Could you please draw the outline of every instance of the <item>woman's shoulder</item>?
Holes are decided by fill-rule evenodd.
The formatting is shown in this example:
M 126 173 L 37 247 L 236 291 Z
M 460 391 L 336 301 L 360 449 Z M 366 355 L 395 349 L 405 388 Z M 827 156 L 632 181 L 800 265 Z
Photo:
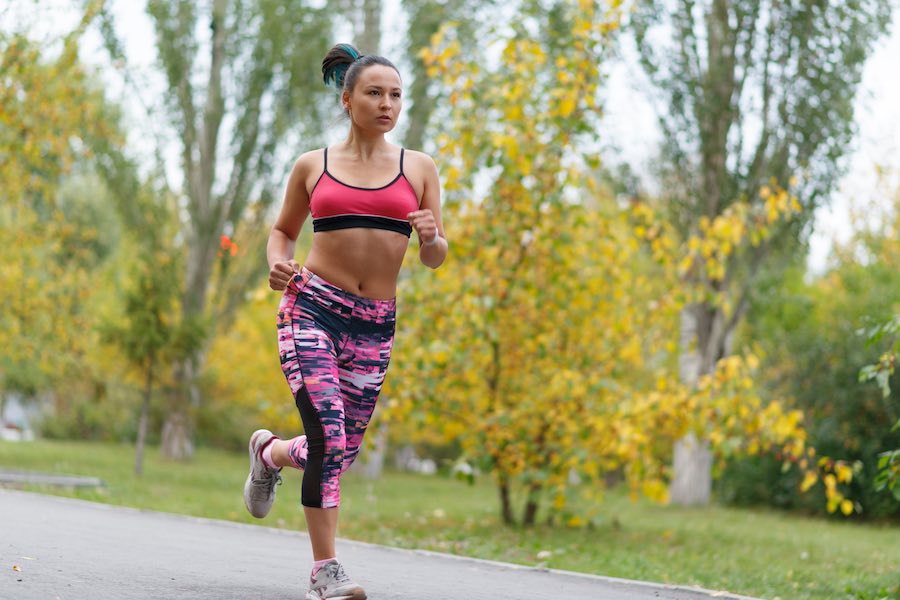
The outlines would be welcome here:
M 323 169 L 324 158 L 324 152 L 325 148 L 318 148 L 302 153 L 295 161 L 292 170 L 299 175 L 306 175 Z
M 407 148 L 404 148 L 404 168 L 411 168 L 426 173 L 436 169 L 436 165 L 434 159 L 428 154 L 424 152 Z

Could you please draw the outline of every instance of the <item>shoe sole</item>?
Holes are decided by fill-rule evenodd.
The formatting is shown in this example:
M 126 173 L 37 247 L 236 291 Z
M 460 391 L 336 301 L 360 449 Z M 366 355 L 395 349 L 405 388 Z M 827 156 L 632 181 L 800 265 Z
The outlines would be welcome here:
M 308 592 L 305 598 L 307 600 L 367 600 L 367 596 L 364 591 L 360 590 L 359 593 L 354 592 L 353 594 L 349 595 L 339 596 L 335 596 L 328 598 L 324 598 L 316 594 L 312 594 L 311 592 Z

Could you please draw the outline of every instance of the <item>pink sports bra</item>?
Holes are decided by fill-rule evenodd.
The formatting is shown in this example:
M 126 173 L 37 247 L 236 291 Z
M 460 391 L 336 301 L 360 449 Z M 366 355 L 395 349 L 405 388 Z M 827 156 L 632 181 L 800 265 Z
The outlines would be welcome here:
M 390 183 L 378 188 L 366 188 L 348 185 L 336 179 L 327 169 L 327 146 L 324 150 L 324 170 L 315 184 L 310 197 L 310 212 L 313 218 L 313 226 L 314 232 L 351 228 L 373 228 L 394 231 L 410 237 L 412 229 L 407 218 L 407 214 L 419 209 L 419 201 L 412 186 L 403 173 L 404 151 L 401 147 L 400 162 L 400 172 Z

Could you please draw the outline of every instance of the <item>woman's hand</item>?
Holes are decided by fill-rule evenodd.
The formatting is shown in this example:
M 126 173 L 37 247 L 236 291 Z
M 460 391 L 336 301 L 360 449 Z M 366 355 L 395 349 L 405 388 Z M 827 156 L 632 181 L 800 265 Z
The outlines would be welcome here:
M 269 277 L 269 282 L 270 288 L 276 291 L 283 291 L 296 273 L 300 272 L 299 264 L 294 259 L 285 261 L 277 262 L 271 266 Z
M 425 245 L 433 245 L 438 240 L 438 231 L 436 221 L 432 210 L 428 209 L 424 209 L 408 213 L 408 219 L 411 226 L 415 229 L 420 240 Z

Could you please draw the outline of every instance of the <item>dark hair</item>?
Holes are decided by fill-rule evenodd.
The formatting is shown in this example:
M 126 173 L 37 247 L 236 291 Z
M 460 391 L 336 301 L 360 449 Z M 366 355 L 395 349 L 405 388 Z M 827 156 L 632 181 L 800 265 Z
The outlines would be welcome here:
M 387 66 L 394 69 L 399 75 L 399 71 L 395 65 L 385 57 L 376 55 L 363 55 L 351 44 L 341 43 L 334 46 L 325 57 L 322 64 L 323 79 L 326 85 L 332 85 L 341 91 L 352 91 L 360 72 L 369 66 L 376 65 Z

